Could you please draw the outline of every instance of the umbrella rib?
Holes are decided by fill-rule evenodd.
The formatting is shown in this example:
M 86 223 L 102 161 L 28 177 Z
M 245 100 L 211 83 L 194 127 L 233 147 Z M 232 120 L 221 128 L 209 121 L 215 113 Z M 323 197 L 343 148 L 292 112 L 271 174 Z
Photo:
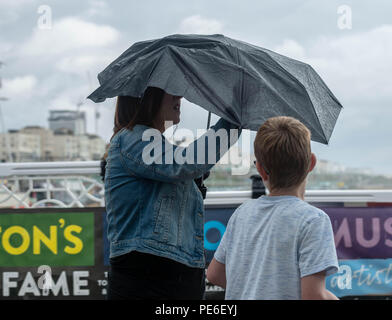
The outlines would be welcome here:
M 211 95 L 213 92 L 208 87 L 204 86 L 198 86 L 197 81 L 193 81 L 192 77 L 186 77 L 199 92 L 206 92 L 210 93 L 210 95 L 206 95 L 209 96 L 213 96 Z M 179 66 L 182 70 L 184 73 L 184 66 L 182 62 L 181 56 L 177 55 L 175 50 L 170 50 L 170 54 L 173 56 L 173 52 L 177 59 L 175 60 L 177 61 Z M 218 95 L 214 95 L 221 105 L 223 105 L 227 110 L 231 110 Z M 236 114 L 231 113 L 237 120 L 237 121 L 240 125 L 241 121 L 235 115 Z M 202 83 L 202 81 L 195 75 L 194 75 L 196 79 L 197 77 L 198 82 Z M 216 105 L 217 104 L 213 103 L 215 107 Z
M 270 91 L 272 93 L 275 95 L 276 99 L 280 100 L 285 105 L 293 112 L 297 114 L 297 117 L 301 119 L 302 117 L 300 113 L 295 110 L 295 108 L 292 108 L 290 103 L 280 95 L 278 91 L 274 86 L 270 85 L 268 81 L 267 82 L 261 74 L 254 74 L 246 70 L 242 70 L 245 72 L 250 76 L 256 80 L 254 81 L 258 81 L 260 77 L 262 80 L 263 78 L 263 82 L 265 85 Z M 319 130 L 318 131 L 315 127 L 314 130 L 318 132 Z M 302 85 L 302 87 L 306 92 L 306 90 Z M 317 119 L 317 115 L 315 113 L 316 117 Z M 324 134 L 321 135 L 325 136 Z
M 316 72 L 312 67 L 312 66 L 307 64 L 307 73 L 310 68 L 313 72 L 319 79 L 324 86 L 326 91 L 331 99 L 340 107 L 339 114 L 343 107 L 341 104 L 331 91 L 323 80 Z M 330 116 L 331 114 L 331 109 L 327 109 L 327 110 Z M 325 137 L 324 127 L 321 127 L 323 131 Z M 332 127 L 331 133 L 328 135 L 331 136 L 333 129 Z M 329 142 L 327 138 L 326 139 L 328 145 L 328 141 Z M 317 116 L 318 120 L 320 119 Z M 310 97 L 309 98 L 310 100 Z
M 306 94 L 306 96 L 311 104 L 316 119 L 318 123 L 321 130 L 321 132 L 319 132 L 328 144 L 328 140 L 325 133 L 315 109 L 312 101 L 304 85 L 293 75 L 289 72 L 279 63 L 269 54 L 269 50 L 260 47 L 250 46 L 249 44 L 245 43 L 244 44 L 250 47 L 255 50 L 260 51 L 264 53 L 269 57 L 271 62 L 275 65 L 288 76 L 302 87 Z M 241 48 L 235 47 L 237 50 L 241 50 L 242 52 L 247 53 L 246 51 Z M 295 60 L 296 61 L 307 66 L 309 66 L 308 64 Z M 226 44 L 232 47 L 234 47 L 229 43 Z M 289 103 L 288 106 L 290 106 Z M 318 131 L 320 130 L 315 130 Z
M 302 88 L 305 93 L 308 100 L 312 106 L 314 116 L 319 125 L 321 132 L 315 127 L 315 131 L 319 133 L 324 139 L 328 144 L 328 138 L 327 140 L 326 135 L 322 126 L 319 118 L 316 112 L 312 101 L 304 85 L 293 75 L 288 71 L 269 54 L 269 50 L 262 48 L 257 48 L 257 52 L 260 51 L 267 55 L 270 58 L 270 62 L 283 72 L 290 78 L 298 84 Z M 239 63 L 238 55 L 238 51 L 243 51 L 241 52 L 248 53 L 241 48 L 236 47 L 232 46 L 230 42 L 223 42 L 227 45 L 231 47 L 236 49 L 237 55 L 237 63 L 242 67 L 242 71 L 244 72 L 243 67 Z M 295 109 L 291 108 L 290 104 L 277 93 L 276 89 L 268 85 L 273 92 L 276 92 L 276 96 L 286 104 L 291 110 L 295 111 Z M 299 61 L 297 61 L 307 66 L 309 65 Z M 241 109 L 241 121 L 242 119 L 242 107 Z M 252 49 L 256 50 L 253 46 L 252 45 Z M 296 114 L 300 115 L 297 111 Z M 265 81 L 266 84 L 269 83 Z M 250 75 L 252 74 L 248 72 Z M 242 100 L 242 95 L 241 98 Z
M 243 107 L 242 109 L 243 103 L 243 95 L 244 89 L 243 91 L 244 81 L 244 68 L 242 64 L 240 62 L 239 48 L 238 48 L 231 46 L 232 45 L 228 43 L 228 45 L 229 45 L 235 49 L 236 55 L 237 64 L 241 67 L 241 73 L 240 78 L 241 76 L 239 89 L 240 111 L 240 124 L 242 124 L 243 116 Z
M 304 85 L 293 75 L 288 71 L 279 63 L 274 59 L 270 55 L 268 52 L 265 52 L 270 58 L 273 63 L 281 70 L 298 84 L 301 86 L 305 93 L 307 98 L 312 106 L 313 112 L 321 130 L 322 135 L 326 142 L 328 143 L 328 139 L 326 137 L 324 130 L 322 126 L 319 118 L 317 114 L 312 101 Z M 304 64 L 308 66 L 307 64 L 303 63 Z M 318 131 L 320 130 L 315 130 Z

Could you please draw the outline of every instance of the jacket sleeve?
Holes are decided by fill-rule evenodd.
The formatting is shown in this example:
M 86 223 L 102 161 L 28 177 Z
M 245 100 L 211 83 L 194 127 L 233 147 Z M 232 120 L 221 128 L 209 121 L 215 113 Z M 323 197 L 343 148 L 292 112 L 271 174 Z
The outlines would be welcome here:
M 123 164 L 131 175 L 164 182 L 175 182 L 187 180 L 192 180 L 201 176 L 212 168 L 238 139 L 241 133 L 241 129 L 222 118 L 199 138 L 186 147 L 182 147 L 171 144 L 157 129 L 153 131 L 160 133 L 144 137 L 131 148 L 127 150 L 121 150 L 121 155 Z

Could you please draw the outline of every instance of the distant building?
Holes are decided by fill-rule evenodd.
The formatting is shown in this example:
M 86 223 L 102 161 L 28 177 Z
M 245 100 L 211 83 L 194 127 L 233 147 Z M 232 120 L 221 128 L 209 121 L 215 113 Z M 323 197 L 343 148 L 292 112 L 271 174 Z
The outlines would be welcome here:
M 321 159 L 318 159 L 317 162 L 314 172 L 318 174 L 333 173 L 343 173 L 347 171 L 347 168 L 343 165 L 325 160 Z
M 77 135 L 72 134 L 72 131 L 65 129 L 61 129 L 54 131 L 54 151 L 53 153 L 55 161 L 63 161 L 72 160 L 77 161 L 96 160 L 100 160 L 103 155 L 105 151 L 106 144 L 104 140 L 98 136 L 89 134 Z
M 93 158 L 90 153 L 90 149 L 91 147 L 89 145 L 90 140 L 88 135 L 80 135 L 82 136 L 78 136 L 78 140 L 77 149 L 78 156 L 81 161 L 88 160 L 93 160 Z M 101 144 L 104 145 L 104 143 Z
M 80 157 L 79 152 L 79 146 L 78 142 L 79 142 L 78 136 L 75 136 L 71 130 L 65 129 L 57 129 L 54 133 L 54 137 L 55 145 L 54 143 L 53 153 L 54 161 L 65 161 L 69 160 L 72 161 L 79 160 Z
M 29 126 L 19 130 L 11 130 L 6 134 L 0 134 L 0 161 L 4 162 L 8 162 L 11 154 L 13 162 L 57 161 L 76 161 L 99 160 L 105 152 L 106 145 L 105 141 L 96 135 L 84 134 L 74 135 L 72 130 L 65 128 L 60 128 L 53 132 L 52 130 L 37 126 Z M 8 138 L 9 147 L 7 147 L 7 140 Z
M 22 133 L 39 136 L 41 148 L 40 149 L 40 160 L 43 161 L 53 161 L 54 159 L 54 147 L 55 143 L 53 131 L 49 129 L 38 126 L 27 126 L 22 129 L 18 132 Z
M 24 162 L 39 161 L 41 154 L 41 145 L 39 136 L 21 132 L 17 130 L 9 130 L 8 133 L 0 134 L 0 159 L 2 162 L 6 162 L 10 161 L 9 157 L 12 156 L 12 161 L 17 162 Z M 7 148 L 7 138 L 9 145 Z
M 85 112 L 76 111 L 70 110 L 50 110 L 50 115 L 48 119 L 50 129 L 55 132 L 59 130 L 67 129 L 71 131 L 75 135 L 81 135 L 86 134 L 86 117 Z
M 95 135 L 87 135 L 88 139 L 88 148 L 89 156 L 91 160 L 100 160 L 105 152 L 106 148 L 106 144 L 99 136 Z

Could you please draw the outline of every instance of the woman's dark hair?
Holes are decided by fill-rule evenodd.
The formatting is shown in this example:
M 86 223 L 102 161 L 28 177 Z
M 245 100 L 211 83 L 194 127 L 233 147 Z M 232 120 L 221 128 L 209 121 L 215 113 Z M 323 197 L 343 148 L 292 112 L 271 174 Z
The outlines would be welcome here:
M 164 94 L 164 90 L 154 87 L 148 87 L 144 93 L 143 97 L 139 98 L 128 96 L 118 96 L 116 106 L 114 123 L 113 136 L 124 127 L 131 130 L 137 124 L 142 124 L 147 126 L 154 127 L 154 122 L 159 112 Z
M 122 129 L 125 128 L 132 130 L 136 124 L 142 124 L 151 127 L 155 127 L 155 121 L 161 107 L 162 101 L 165 91 L 156 87 L 148 87 L 141 98 L 129 96 L 118 96 L 116 106 L 114 121 L 113 134 L 110 140 Z M 106 151 L 101 160 L 101 173 L 100 173 L 102 180 L 104 180 L 106 163 L 107 151 Z

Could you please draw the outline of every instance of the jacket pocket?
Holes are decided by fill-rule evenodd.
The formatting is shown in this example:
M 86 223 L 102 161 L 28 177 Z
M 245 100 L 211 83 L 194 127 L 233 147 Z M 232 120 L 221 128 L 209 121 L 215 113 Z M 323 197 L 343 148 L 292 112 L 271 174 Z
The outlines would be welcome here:
M 178 239 L 178 222 L 175 215 L 176 213 L 173 206 L 174 202 L 173 197 L 169 196 L 163 196 L 159 201 L 157 205 L 154 223 L 154 228 L 153 230 L 154 234 L 154 238 L 159 241 L 164 243 L 176 246 Z

